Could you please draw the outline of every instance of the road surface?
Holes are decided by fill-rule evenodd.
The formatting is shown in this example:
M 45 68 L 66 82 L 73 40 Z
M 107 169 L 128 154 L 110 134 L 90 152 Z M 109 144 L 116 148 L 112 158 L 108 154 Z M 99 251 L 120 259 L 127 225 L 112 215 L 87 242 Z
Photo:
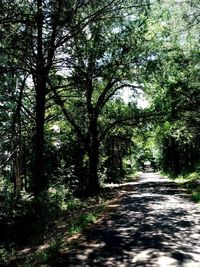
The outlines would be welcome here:
M 132 187 L 132 191 L 128 191 L 109 216 L 104 218 L 101 222 L 90 228 L 78 242 L 78 245 L 67 254 L 63 255 L 54 266 L 89 267 L 131 267 L 172 267 L 200 267 L 200 205 L 192 202 L 185 191 L 177 188 L 175 184 L 163 178 L 159 174 L 153 173 L 143 173 L 137 183 L 133 183 Z

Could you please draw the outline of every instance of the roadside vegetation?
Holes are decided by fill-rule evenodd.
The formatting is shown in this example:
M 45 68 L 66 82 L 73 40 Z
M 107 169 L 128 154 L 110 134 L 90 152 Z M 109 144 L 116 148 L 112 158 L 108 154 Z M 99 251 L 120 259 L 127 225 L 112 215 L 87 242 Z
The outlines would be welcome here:
M 173 177 L 167 176 L 174 181 L 181 187 L 188 190 L 189 194 L 190 194 L 193 201 L 197 203 L 200 203 L 200 172 L 193 172 L 188 174 L 182 175 L 180 175 L 176 177 Z
M 200 65 L 199 20 L 200 6 L 198 1 L 148 0 L 103 0 L 97 1 L 59 0 L 16 0 L 12 1 L 4 0 L 0 3 L 0 189 L 0 266 L 20 266 L 23 261 L 23 250 L 31 246 L 35 258 L 42 262 L 52 261 L 60 247 L 66 248 L 68 244 L 63 239 L 78 233 L 90 223 L 94 223 L 105 210 L 108 199 L 116 197 L 117 192 L 115 188 L 109 189 L 108 184 L 121 184 L 131 182 L 139 171 L 143 171 L 147 162 L 151 164 L 152 170 L 160 170 L 178 179 L 192 191 L 193 200 L 199 201 L 199 188 L 198 181 L 200 166 L 200 100 L 199 81 Z M 48 244 L 46 249 L 39 252 L 33 248 L 40 246 L 43 242 Z

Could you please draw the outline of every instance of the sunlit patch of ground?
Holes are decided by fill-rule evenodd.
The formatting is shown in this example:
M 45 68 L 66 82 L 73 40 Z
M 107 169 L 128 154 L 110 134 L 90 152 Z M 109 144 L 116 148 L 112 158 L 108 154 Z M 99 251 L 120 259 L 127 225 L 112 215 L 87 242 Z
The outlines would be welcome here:
M 159 174 L 151 173 L 145 173 L 140 176 L 140 181 L 126 185 L 130 190 L 126 194 L 119 198 L 116 204 L 112 203 L 110 213 L 92 227 L 86 230 L 82 236 L 75 242 L 75 247 L 66 253 L 62 254 L 55 265 L 50 266 L 91 266 L 126 267 L 130 266 L 139 267 L 200 267 L 200 206 L 192 202 L 189 197 L 187 191 L 178 188 L 174 183 L 160 177 Z

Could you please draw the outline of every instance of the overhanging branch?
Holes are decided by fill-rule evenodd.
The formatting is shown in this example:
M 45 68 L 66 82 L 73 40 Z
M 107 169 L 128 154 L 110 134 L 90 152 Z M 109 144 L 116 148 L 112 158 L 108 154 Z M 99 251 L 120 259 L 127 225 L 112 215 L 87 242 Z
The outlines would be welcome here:
M 152 120 L 157 118 L 161 118 L 169 114 L 169 112 L 162 112 L 158 113 L 140 114 L 134 116 L 121 118 L 117 119 L 111 123 L 110 124 L 110 125 L 106 127 L 100 135 L 99 139 L 100 141 L 104 140 L 104 139 L 109 132 L 111 130 L 116 127 L 121 126 L 133 126 L 137 125 L 142 122 L 144 122 L 148 120 Z
M 79 127 L 72 115 L 69 111 L 65 106 L 64 102 L 55 88 L 51 83 L 52 82 L 48 81 L 49 86 L 51 87 L 52 91 L 54 94 L 54 99 L 56 103 L 57 104 L 59 105 L 64 115 L 67 120 L 72 126 L 77 133 L 81 139 L 85 141 L 86 137 L 85 136 L 82 132 L 81 127 Z

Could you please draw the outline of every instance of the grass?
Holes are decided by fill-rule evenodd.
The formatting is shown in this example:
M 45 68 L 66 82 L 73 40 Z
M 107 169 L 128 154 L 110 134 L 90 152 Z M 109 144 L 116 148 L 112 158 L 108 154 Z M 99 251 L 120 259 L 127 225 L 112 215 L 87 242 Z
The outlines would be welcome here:
M 94 214 L 90 213 L 86 214 L 83 214 L 76 218 L 75 221 L 73 221 L 71 226 L 69 227 L 68 232 L 68 233 L 70 236 L 76 234 L 80 233 L 84 228 L 86 226 L 91 223 L 93 223 L 97 220 L 98 214 L 96 211 Z
M 52 264 L 55 260 L 56 259 L 62 244 L 62 241 L 59 239 L 58 239 L 52 243 L 47 249 L 40 252 L 35 255 L 37 258 L 38 263 L 45 264 L 50 263 Z
M 88 213 L 84 209 L 81 213 L 78 209 L 76 205 L 71 205 L 70 203 L 70 211 L 68 212 L 69 218 L 66 222 L 65 227 L 59 231 L 53 231 L 51 235 L 45 239 L 45 243 L 37 248 L 35 252 L 31 252 L 19 254 L 16 258 L 17 266 L 22 266 L 27 267 L 38 266 L 41 264 L 53 264 L 58 257 L 63 248 L 69 247 L 67 238 L 79 234 L 88 225 L 95 222 L 100 214 L 104 209 L 105 205 L 98 207 L 99 208 L 94 207 L 92 213 Z M 0 255 L 1 253 L 3 257 L 5 263 L 6 261 L 6 251 L 0 250 Z M 58 229 L 60 225 L 59 221 L 56 227 Z M 82 210 L 84 202 L 82 203 L 81 208 Z M 73 210 L 72 207 L 73 206 Z
M 49 195 L 47 195 L 46 210 L 48 210 L 47 216 L 45 219 L 47 223 L 42 231 L 36 231 L 36 234 L 32 234 L 31 238 L 26 234 L 26 230 L 22 229 L 19 231 L 20 235 L 24 232 L 25 242 L 21 246 L 16 243 L 12 244 L 12 249 L 5 249 L 5 246 L 0 247 L 0 266 L 16 266 L 25 267 L 40 266 L 40 264 L 47 265 L 53 262 L 54 259 L 58 258 L 59 254 L 69 249 L 74 244 L 73 240 L 77 238 L 81 232 L 95 222 L 106 212 L 110 209 L 110 202 L 117 199 L 123 187 L 111 188 L 102 188 L 102 192 L 97 196 L 92 198 L 81 200 L 72 196 L 70 192 L 63 187 L 59 187 L 57 188 L 50 189 Z M 130 185 L 125 185 L 123 190 L 130 190 Z M 27 201 L 27 211 L 31 207 L 29 199 Z M 23 202 L 20 205 L 20 211 L 23 207 Z M 34 223 L 34 227 L 40 227 Z M 12 240 L 8 240 L 7 243 L 11 243 Z M 24 201 L 27 198 L 23 197 Z
M 122 181 L 127 182 L 133 182 L 137 180 L 139 175 L 143 172 L 138 171 L 136 172 L 134 172 L 125 176 L 127 177 Z
M 59 191 L 52 191 L 50 195 L 50 202 L 47 206 L 51 209 L 51 213 L 48 217 L 48 224 L 44 232 L 34 236 L 31 243 L 27 243 L 19 247 L 14 244 L 11 252 L 10 248 L 9 251 L 3 247 L 0 247 L 0 266 L 22 266 L 27 267 L 38 266 L 41 264 L 48 264 L 53 262 L 53 259 L 57 259 L 57 257 L 62 250 L 70 247 L 69 241 L 71 237 L 80 233 L 88 226 L 96 221 L 105 210 L 107 206 L 108 196 L 109 194 L 111 199 L 114 195 L 110 195 L 110 192 L 106 194 L 105 192 L 93 198 L 82 200 L 73 197 L 68 194 L 59 195 Z M 56 216 L 51 216 L 53 212 Z
M 184 175 L 180 175 L 177 177 L 170 178 L 172 179 L 180 186 L 183 188 L 187 189 L 191 195 L 192 200 L 197 203 L 200 203 L 200 173 L 198 172 L 194 172 L 189 174 Z
M 199 187 L 198 191 L 193 191 L 192 194 L 192 200 L 197 203 L 199 203 L 200 201 L 200 189 Z

